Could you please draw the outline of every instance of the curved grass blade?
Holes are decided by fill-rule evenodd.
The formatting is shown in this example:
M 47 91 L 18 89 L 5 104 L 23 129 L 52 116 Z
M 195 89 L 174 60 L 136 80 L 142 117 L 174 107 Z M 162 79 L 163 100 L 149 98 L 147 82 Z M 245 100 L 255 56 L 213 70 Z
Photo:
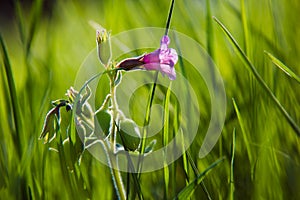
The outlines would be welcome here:
M 18 157 L 21 158 L 22 152 L 21 140 L 22 141 L 21 135 L 22 127 L 21 129 L 22 121 L 21 123 L 22 118 L 19 105 L 16 89 L 15 83 L 12 71 L 12 68 L 9 59 L 6 47 L 1 35 L 0 33 L 0 38 L 1 52 L 3 60 L 6 78 L 9 91 L 9 95 L 10 101 L 12 105 L 13 117 L 15 129 L 15 133 L 13 135 L 13 139 L 17 152 Z
M 222 29 L 234 47 L 237 52 L 238 55 L 248 69 L 259 83 L 268 95 L 279 109 L 290 125 L 298 136 L 300 137 L 300 129 L 299 127 L 293 119 L 281 104 L 271 90 L 264 81 L 257 71 L 255 67 L 248 58 L 243 51 L 234 38 L 224 25 L 215 17 L 213 17 L 213 18 Z
M 253 159 L 252 159 L 253 157 L 252 156 L 249 142 L 250 140 L 248 136 L 250 134 L 246 134 L 245 125 L 244 127 L 244 122 L 240 114 L 239 109 L 236 103 L 234 98 L 232 98 L 233 103 L 236 114 L 240 125 L 244 141 L 244 143 L 245 143 L 248 155 L 250 164 L 252 164 Z
M 270 53 L 266 51 L 264 51 L 270 59 L 275 66 L 276 66 L 289 76 L 295 80 L 300 84 L 300 77 L 294 73 L 291 69 L 284 64 L 278 59 Z
M 184 188 L 180 191 L 180 192 L 176 197 L 175 199 L 180 199 L 178 200 L 185 199 L 189 199 L 189 198 L 193 193 L 197 187 L 202 181 L 207 174 L 214 168 L 219 164 L 224 161 L 225 158 L 224 157 L 220 159 L 219 159 L 213 163 L 205 170 L 200 174 L 190 183 Z
M 198 176 L 200 175 L 200 173 L 195 163 L 192 158 L 191 154 L 190 153 L 188 149 L 185 154 L 187 155 L 188 161 L 190 164 L 193 170 L 195 175 Z M 206 196 L 208 200 L 211 200 L 212 199 L 210 193 L 208 191 L 204 182 L 204 178 L 203 180 L 201 180 L 200 184 L 202 189 Z

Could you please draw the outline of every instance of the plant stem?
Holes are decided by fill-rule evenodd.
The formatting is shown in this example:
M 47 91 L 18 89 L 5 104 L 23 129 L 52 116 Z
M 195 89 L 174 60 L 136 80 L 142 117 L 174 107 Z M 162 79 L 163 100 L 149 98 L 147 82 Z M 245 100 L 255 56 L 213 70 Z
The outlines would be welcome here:
M 118 113 L 118 106 L 116 100 L 116 91 L 115 80 L 116 74 L 119 72 L 111 72 L 113 73 L 109 74 L 110 82 L 110 89 L 111 99 L 110 97 L 111 103 L 111 108 L 110 106 L 111 112 L 111 119 L 110 136 L 110 141 L 112 145 L 113 152 L 115 153 L 116 151 L 115 146 L 116 148 L 116 135 L 115 122 L 117 121 Z
M 108 160 L 108 164 L 111 172 L 113 183 L 117 193 L 118 198 L 122 200 L 126 200 L 126 194 L 120 171 L 118 169 L 118 165 L 117 160 L 114 153 L 110 147 L 111 147 L 111 144 L 109 144 L 109 141 L 103 141 L 102 143 Z
M 109 151 L 106 151 L 108 158 L 109 165 L 112 175 L 113 181 L 115 188 L 117 191 L 119 199 L 125 200 L 126 198 L 126 194 L 120 171 L 117 169 L 119 169 L 116 156 L 116 134 L 117 134 L 115 122 L 117 121 L 118 113 L 118 107 L 116 99 L 116 90 L 115 79 L 117 75 L 118 71 L 114 71 L 110 73 L 109 72 L 110 84 L 110 91 L 111 99 L 110 97 L 111 104 L 111 108 L 110 106 L 111 111 L 110 138 L 110 145 L 104 142 L 105 146 L 105 148 L 109 149 Z

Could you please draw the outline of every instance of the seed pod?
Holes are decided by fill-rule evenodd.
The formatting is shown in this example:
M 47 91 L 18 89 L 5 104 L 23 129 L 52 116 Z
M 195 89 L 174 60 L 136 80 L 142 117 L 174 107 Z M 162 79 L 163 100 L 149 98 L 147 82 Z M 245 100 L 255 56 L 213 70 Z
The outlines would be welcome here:
M 111 55 L 112 53 L 111 49 L 110 32 L 106 32 L 108 31 L 106 29 L 96 30 L 96 38 L 98 55 L 100 62 L 105 66 L 106 66 L 110 63 L 111 59 Z

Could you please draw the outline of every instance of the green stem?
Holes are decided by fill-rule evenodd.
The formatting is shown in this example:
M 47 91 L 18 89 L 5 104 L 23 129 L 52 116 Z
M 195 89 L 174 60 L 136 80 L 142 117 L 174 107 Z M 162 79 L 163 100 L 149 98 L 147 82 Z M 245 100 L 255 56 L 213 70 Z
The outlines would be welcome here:
M 108 165 L 110 169 L 112 175 L 113 183 L 118 195 L 119 199 L 124 200 L 126 199 L 126 194 L 120 171 L 117 169 L 119 169 L 118 164 L 115 159 L 111 159 L 116 157 L 115 156 L 115 151 L 113 151 L 116 145 L 112 146 L 114 142 L 106 141 L 101 141 L 102 144 L 108 160 Z M 117 116 L 118 108 L 116 100 L 115 85 L 114 79 L 116 74 L 117 74 L 119 69 L 113 68 L 114 69 L 109 69 L 103 72 L 99 73 L 95 75 L 87 81 L 86 82 L 81 89 L 80 88 L 79 94 L 83 93 L 82 92 L 88 84 L 97 78 L 101 75 L 106 74 L 108 74 L 111 81 L 110 80 L 111 92 L 111 110 L 113 114 L 112 118 L 116 121 Z M 113 137 L 116 131 L 115 126 L 115 121 L 113 121 L 111 125 L 111 133 L 113 133 L 111 137 Z M 74 107 L 76 107 L 79 100 L 80 94 L 79 96 L 78 94 L 75 100 Z
M 111 103 L 111 122 L 110 137 L 110 141 L 112 145 L 113 151 L 114 152 L 115 152 L 116 142 L 116 134 L 115 123 L 117 120 L 118 110 L 118 106 L 116 100 L 116 91 L 115 82 L 115 77 L 117 72 L 112 72 L 112 74 L 109 74 L 110 82 L 110 89 L 111 99 L 110 97 Z
M 120 171 L 118 169 L 118 165 L 116 160 L 115 155 L 111 150 L 111 145 L 110 145 L 105 141 L 103 141 L 103 143 L 106 155 L 108 160 L 108 164 L 112 175 L 113 183 L 117 193 L 118 198 L 122 200 L 126 200 L 126 194 Z
M 117 75 L 118 71 L 114 71 L 109 74 L 110 82 L 110 91 L 111 99 L 110 97 L 111 103 L 111 120 L 110 139 L 110 150 L 107 154 L 109 160 L 111 172 L 113 177 L 113 182 L 118 194 L 119 199 L 125 200 L 126 198 L 126 194 L 121 174 L 119 170 L 118 164 L 115 156 L 116 150 L 116 134 L 117 134 L 115 122 L 117 121 L 118 113 L 118 105 L 116 99 L 116 90 L 115 79 Z M 109 146 L 105 143 L 106 144 L 106 148 L 108 148 Z M 109 155 L 112 154 L 114 155 Z

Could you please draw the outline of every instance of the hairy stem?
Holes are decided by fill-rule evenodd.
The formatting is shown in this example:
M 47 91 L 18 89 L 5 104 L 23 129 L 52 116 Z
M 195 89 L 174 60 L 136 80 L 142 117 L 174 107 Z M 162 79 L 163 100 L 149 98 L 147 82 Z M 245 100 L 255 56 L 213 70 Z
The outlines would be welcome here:
M 118 165 L 116 157 L 111 148 L 110 142 L 108 141 L 104 141 L 100 143 L 102 143 L 106 154 L 109 167 L 111 172 L 113 183 L 117 193 L 118 199 L 125 200 L 126 198 L 126 194 L 120 171 L 118 169 Z
M 113 73 L 109 75 L 110 81 L 110 91 L 111 99 L 110 97 L 111 104 L 111 108 L 110 106 L 111 112 L 111 119 L 110 136 L 110 141 L 112 145 L 113 152 L 116 152 L 116 148 L 115 150 L 116 144 L 116 129 L 115 122 L 117 121 L 118 113 L 118 106 L 116 100 L 116 92 L 115 79 L 117 72 L 111 72 Z
M 109 153 L 107 153 L 108 159 L 110 164 L 110 168 L 112 175 L 114 185 L 118 195 L 119 199 L 125 200 L 126 198 L 126 194 L 120 171 L 118 170 L 119 168 L 116 156 L 116 137 L 117 131 L 115 123 L 116 123 L 118 116 L 118 107 L 116 99 L 116 90 L 115 79 L 117 75 L 118 72 L 115 71 L 109 74 L 110 82 L 110 94 L 111 108 L 110 106 L 111 111 L 110 138 L 110 145 L 105 144 L 107 149 L 108 148 L 110 147 Z

